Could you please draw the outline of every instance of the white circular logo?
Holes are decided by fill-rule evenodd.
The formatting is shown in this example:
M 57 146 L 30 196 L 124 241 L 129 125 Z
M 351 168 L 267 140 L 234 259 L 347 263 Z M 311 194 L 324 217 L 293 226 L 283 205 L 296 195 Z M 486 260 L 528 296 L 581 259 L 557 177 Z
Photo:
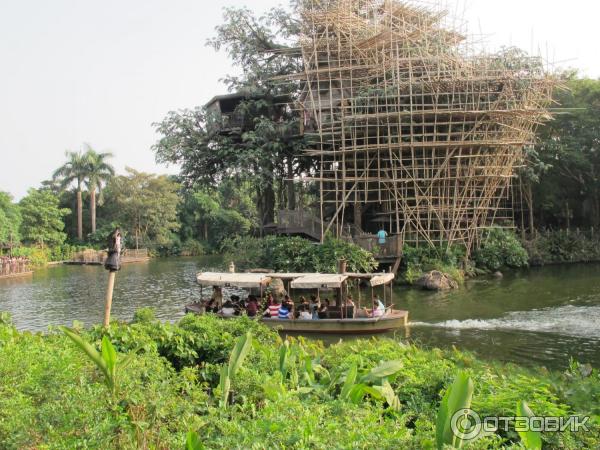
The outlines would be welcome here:
M 454 435 L 460 439 L 466 441 L 474 439 L 480 434 L 482 427 L 480 416 L 474 411 L 468 408 L 463 408 L 455 412 L 451 418 L 451 428 Z

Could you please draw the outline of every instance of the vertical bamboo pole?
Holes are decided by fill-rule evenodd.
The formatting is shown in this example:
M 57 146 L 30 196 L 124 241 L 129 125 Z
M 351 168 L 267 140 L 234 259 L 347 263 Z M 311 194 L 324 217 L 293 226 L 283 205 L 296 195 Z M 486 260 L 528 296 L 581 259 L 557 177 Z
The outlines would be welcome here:
M 112 303 L 113 292 L 115 280 L 116 272 L 111 270 L 109 273 L 108 284 L 105 299 L 105 304 L 104 321 L 103 325 L 106 329 L 109 326 Z

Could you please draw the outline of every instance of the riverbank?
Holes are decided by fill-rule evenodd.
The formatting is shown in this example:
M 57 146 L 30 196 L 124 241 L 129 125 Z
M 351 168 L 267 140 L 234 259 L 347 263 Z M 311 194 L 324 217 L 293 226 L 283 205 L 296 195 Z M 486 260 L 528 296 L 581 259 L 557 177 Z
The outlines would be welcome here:
M 512 415 L 519 400 L 526 400 L 536 415 L 559 416 L 598 414 L 600 383 L 598 372 L 575 364 L 565 373 L 481 361 L 467 353 L 451 350 L 425 350 L 388 339 L 375 339 L 345 342 L 324 348 L 316 342 L 292 341 L 285 366 L 281 366 L 279 336 L 258 323 L 242 319 L 225 321 L 212 317 L 187 316 L 175 325 L 157 323 L 147 311 L 136 316 L 136 323 L 112 325 L 107 335 L 117 350 L 117 390 L 111 396 L 100 373 L 86 356 L 58 330 L 48 335 L 21 333 L 5 323 L 0 326 L 0 390 L 11 394 L 0 396 L 0 440 L 7 449 L 28 447 L 73 448 L 182 448 L 187 431 L 197 431 L 205 448 L 347 448 L 431 448 L 435 441 L 435 420 L 442 395 L 459 372 L 466 371 L 474 381 L 473 409 L 483 416 Z M 352 399 L 344 395 L 344 384 L 356 364 L 358 377 L 387 361 L 400 361 L 387 377 L 398 403 L 377 395 L 375 389 Z M 226 363 L 237 336 L 251 330 L 254 342 L 240 371 L 231 381 L 231 406 L 219 405 L 219 364 Z M 597 448 L 600 443 L 597 424 L 591 426 L 591 432 L 542 432 L 544 448 Z M 510 428 L 479 440 L 474 448 L 497 448 L 519 443 L 519 436 Z M 98 327 L 79 331 L 84 338 L 98 347 L 102 333 Z M 130 360 L 127 366 L 122 363 L 127 353 Z M 365 380 L 367 386 L 378 382 Z

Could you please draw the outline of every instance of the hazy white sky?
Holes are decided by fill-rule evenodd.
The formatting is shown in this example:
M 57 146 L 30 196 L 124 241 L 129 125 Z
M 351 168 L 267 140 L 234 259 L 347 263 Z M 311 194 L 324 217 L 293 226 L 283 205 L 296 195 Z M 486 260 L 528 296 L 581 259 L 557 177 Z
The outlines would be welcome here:
M 19 200 L 30 186 L 36 187 L 63 163 L 65 150 L 79 150 L 83 142 L 88 142 L 97 150 L 114 152 L 113 162 L 120 173 L 126 165 L 144 171 L 173 173 L 176 169 L 156 165 L 150 148 L 156 139 L 151 123 L 160 121 L 168 111 L 203 104 L 214 95 L 226 91 L 219 79 L 233 70 L 225 55 L 205 46 L 206 39 L 213 35 L 215 26 L 222 21 L 222 7 L 232 5 L 246 5 L 259 13 L 283 2 L 274 0 L 106 0 L 101 2 L 88 0 L 0 0 L 0 190 L 9 191 Z M 444 0 L 450 11 L 468 22 L 470 32 L 485 35 L 491 48 L 507 45 L 516 45 L 528 51 L 541 49 L 542 55 L 561 66 L 578 68 L 584 75 L 600 77 L 600 60 L 597 56 L 599 3 L 588 0 Z

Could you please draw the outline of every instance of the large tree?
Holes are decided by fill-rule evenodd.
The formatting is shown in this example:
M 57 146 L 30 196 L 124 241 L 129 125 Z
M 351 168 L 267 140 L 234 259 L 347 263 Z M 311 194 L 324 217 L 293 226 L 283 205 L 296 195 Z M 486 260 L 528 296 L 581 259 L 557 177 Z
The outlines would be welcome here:
M 110 220 L 120 226 L 128 235 L 133 237 L 136 249 L 140 247 L 140 243 L 164 245 L 170 242 L 172 235 L 180 226 L 177 216 L 177 209 L 180 199 L 178 195 L 179 185 L 164 174 L 159 176 L 136 171 L 130 168 L 126 168 L 128 175 L 117 176 L 111 179 L 106 188 L 106 203 L 104 207 Z
M 0 248 L 7 246 L 11 248 L 20 241 L 20 234 L 19 230 L 21 223 L 21 216 L 18 205 L 13 203 L 10 194 L 0 191 Z
M 19 203 L 20 211 L 22 218 L 21 228 L 20 229 L 23 240 L 36 244 L 42 247 L 62 244 L 66 238 L 66 234 L 63 232 L 64 228 L 63 216 L 69 213 L 68 209 L 61 209 L 59 206 L 59 200 L 57 196 L 48 190 L 44 189 L 30 189 L 27 194 Z
M 95 234 L 96 228 L 96 193 L 102 194 L 103 187 L 114 175 L 114 168 L 106 161 L 114 155 L 108 152 L 102 153 L 98 153 L 88 145 L 85 157 L 87 161 L 86 184 L 90 197 L 91 232 Z
M 79 240 L 83 240 L 83 210 L 82 189 L 88 173 L 88 163 L 86 155 L 82 152 L 76 152 L 66 151 L 67 162 L 56 170 L 53 174 L 53 179 L 58 181 L 63 190 L 75 183 L 77 199 L 77 236 Z
M 545 169 L 539 177 L 539 183 L 532 188 L 539 224 L 554 226 L 600 226 L 600 80 L 576 78 L 574 74 L 569 74 L 566 84 L 567 89 L 557 92 L 556 99 L 560 107 L 554 119 L 540 129 L 540 143 L 538 147 L 539 160 L 544 164 Z
M 307 144 L 299 132 L 301 117 L 285 103 L 290 103 L 299 91 L 296 83 L 276 78 L 298 72 L 301 61 L 298 53 L 288 46 L 299 34 L 299 24 L 287 10 L 276 8 L 258 19 L 248 8 L 227 8 L 224 15 L 226 21 L 216 29 L 216 36 L 207 43 L 217 50 L 224 49 L 236 67 L 243 69 L 240 77 L 229 76 L 225 80 L 230 90 L 243 93 L 247 97 L 236 109 L 235 114 L 245 125 L 239 134 L 221 132 L 221 118 L 208 113 L 203 107 L 169 113 L 162 122 L 154 125 L 161 138 L 153 147 L 158 162 L 180 164 L 183 181 L 189 186 L 214 187 L 227 178 L 251 181 L 261 224 L 273 222 L 275 206 L 294 208 L 296 200 L 293 178 L 311 169 L 311 159 L 299 156 Z

